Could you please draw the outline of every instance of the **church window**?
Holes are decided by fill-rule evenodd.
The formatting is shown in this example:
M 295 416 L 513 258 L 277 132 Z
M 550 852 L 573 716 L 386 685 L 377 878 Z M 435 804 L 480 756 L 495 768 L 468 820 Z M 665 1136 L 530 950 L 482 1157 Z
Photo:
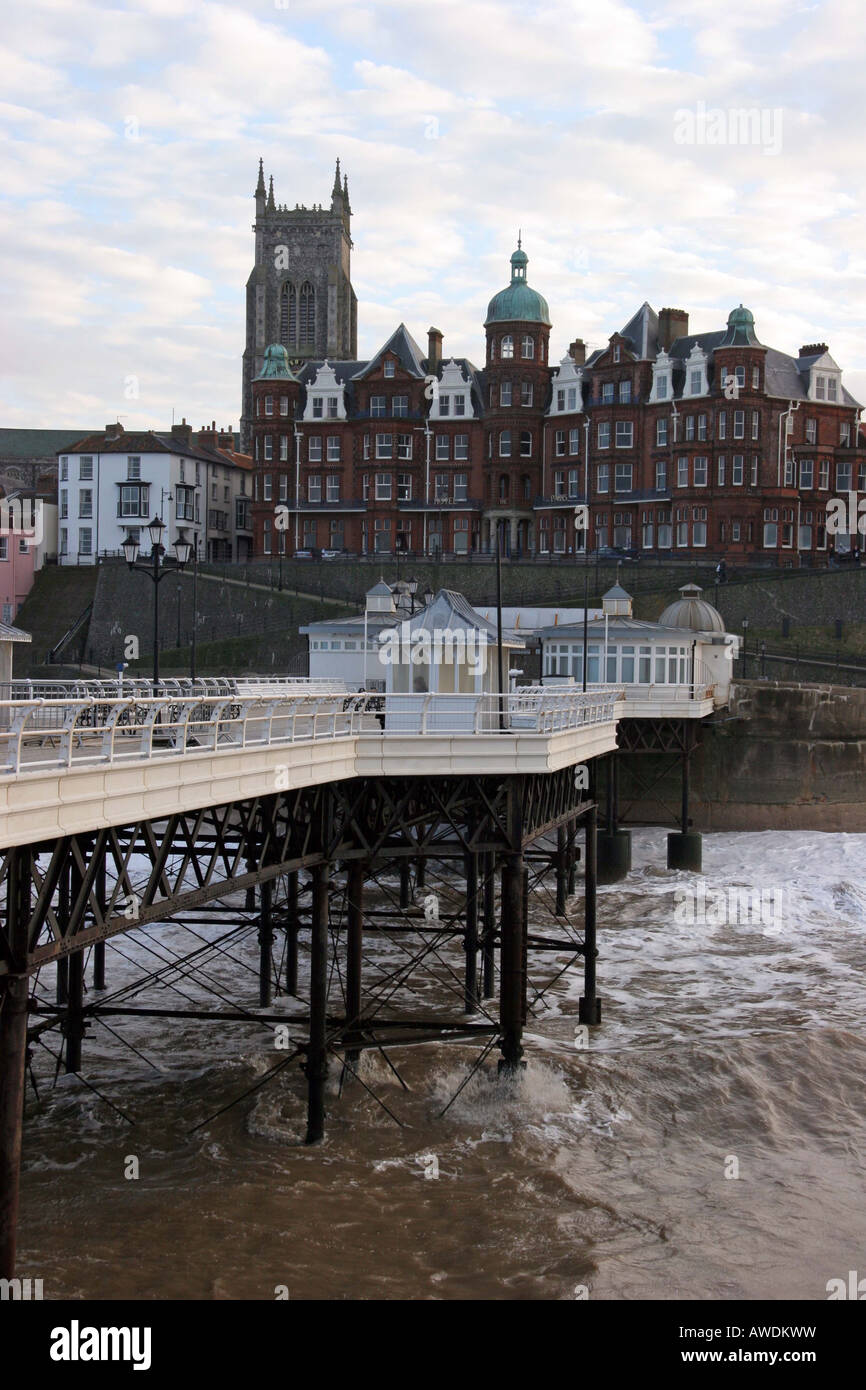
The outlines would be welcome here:
M 301 288 L 299 299 L 299 346 L 306 347 L 312 346 L 315 335 L 315 291 L 308 281 Z
M 280 340 L 284 347 L 296 346 L 297 338 L 297 298 L 294 286 L 287 282 L 282 286 L 281 301 Z

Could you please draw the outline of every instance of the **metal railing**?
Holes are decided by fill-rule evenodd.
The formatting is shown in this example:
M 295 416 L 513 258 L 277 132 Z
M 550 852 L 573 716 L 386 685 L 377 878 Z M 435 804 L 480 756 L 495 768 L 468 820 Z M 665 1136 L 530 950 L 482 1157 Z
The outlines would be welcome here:
M 346 690 L 345 682 L 333 678 L 297 676 L 233 677 L 165 678 L 160 681 L 160 694 L 169 697 L 178 697 L 270 694 L 309 688 L 315 693 L 340 694 Z M 152 678 L 135 676 L 128 678 L 37 680 L 22 679 L 0 684 L 0 701 L 95 699 L 116 699 L 126 696 L 148 697 L 154 694 Z
M 0 775 L 99 765 L 119 765 L 205 752 L 226 752 L 347 737 L 452 734 L 541 735 L 614 721 L 622 687 L 606 687 L 590 692 L 560 692 L 533 686 L 507 695 L 414 694 L 400 695 L 330 693 L 288 688 L 267 694 L 239 692 L 216 696 L 137 696 L 0 701 Z

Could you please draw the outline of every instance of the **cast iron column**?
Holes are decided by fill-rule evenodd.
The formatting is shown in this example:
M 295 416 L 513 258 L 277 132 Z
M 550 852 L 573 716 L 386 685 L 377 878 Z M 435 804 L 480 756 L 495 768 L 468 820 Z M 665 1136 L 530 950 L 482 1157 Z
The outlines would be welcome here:
M 478 933 L 478 856 L 470 852 L 465 855 L 466 901 L 465 962 L 464 995 L 464 1013 L 471 1014 L 478 1011 L 478 983 L 477 979 Z
M 361 1010 L 363 936 L 363 903 L 365 876 L 364 861 L 354 860 L 349 862 L 347 880 L 347 949 L 346 972 L 346 1036 L 344 1041 L 348 1042 L 357 1035 Z M 359 1049 L 348 1048 L 346 1055 L 347 1063 L 356 1068 L 360 1055 Z
M 318 865 L 312 870 L 312 885 L 309 1040 L 305 1067 L 308 1083 L 308 1114 L 306 1144 L 320 1142 L 324 1134 L 324 1098 L 327 1069 L 326 1039 L 328 928 L 328 865 Z
M 579 999 L 579 1021 L 586 1024 L 598 1024 L 601 1020 L 601 1003 L 596 994 L 596 899 L 597 877 L 596 840 L 597 830 L 597 811 L 595 805 L 587 812 L 585 824 L 585 915 L 584 938 L 584 984 L 585 994 Z
M 26 973 L 27 939 L 31 899 L 31 869 L 29 848 L 22 847 L 10 850 L 7 884 L 6 931 L 11 953 L 10 972 L 0 980 L 0 1278 L 10 1279 L 14 1276 L 22 1138 L 27 1041 L 28 981 Z

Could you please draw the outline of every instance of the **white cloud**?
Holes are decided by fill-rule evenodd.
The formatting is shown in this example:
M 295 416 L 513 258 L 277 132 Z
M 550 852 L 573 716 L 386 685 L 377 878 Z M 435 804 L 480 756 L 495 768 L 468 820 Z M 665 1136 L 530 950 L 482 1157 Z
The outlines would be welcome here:
M 470 6 L 459 0 L 294 0 L 286 7 L 264 1 L 137 0 L 134 10 L 78 0 L 37 0 L 8 14 L 4 68 L 0 297 L 8 333 L 0 352 L 4 419 L 31 426 L 100 424 L 116 412 L 130 424 L 166 424 L 173 406 L 188 419 L 238 421 L 245 282 L 252 263 L 252 195 L 260 152 L 282 203 L 327 201 L 337 154 L 350 180 L 361 352 L 374 351 L 402 317 L 422 343 L 430 322 L 444 330 L 446 351 L 482 360 L 486 302 L 505 282 L 518 225 L 530 257 L 530 279 L 551 302 L 554 360 L 575 336 L 602 343 L 645 300 L 690 308 L 694 328 L 718 326 L 741 298 L 753 308 L 763 340 L 794 353 L 802 340 L 827 338 L 856 395 L 866 395 L 864 216 L 860 86 L 866 36 L 855 0 L 828 0 L 792 11 L 786 0 L 729 10 L 714 0 L 665 0 L 652 6 L 615 0 L 482 0 Z M 768 157 L 760 146 L 676 144 L 675 112 L 698 105 L 784 109 L 780 152 Z M 140 378 L 138 400 L 122 396 L 127 375 Z

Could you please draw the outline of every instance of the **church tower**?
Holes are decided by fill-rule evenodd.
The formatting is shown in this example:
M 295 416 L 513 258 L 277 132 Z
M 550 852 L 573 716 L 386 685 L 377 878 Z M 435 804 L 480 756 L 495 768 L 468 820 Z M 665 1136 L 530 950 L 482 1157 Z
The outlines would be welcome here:
M 250 447 L 252 420 L 252 382 L 262 369 L 266 346 L 277 343 L 285 346 L 293 371 L 309 361 L 357 359 L 357 302 L 350 279 L 351 217 L 347 177 L 342 178 L 338 158 L 329 207 L 296 205 L 293 209 L 276 203 L 272 176 L 266 190 L 263 162 L 259 162 L 258 182 L 255 191 L 255 264 L 247 283 L 246 345 L 244 350 L 241 425 L 241 449 Z

